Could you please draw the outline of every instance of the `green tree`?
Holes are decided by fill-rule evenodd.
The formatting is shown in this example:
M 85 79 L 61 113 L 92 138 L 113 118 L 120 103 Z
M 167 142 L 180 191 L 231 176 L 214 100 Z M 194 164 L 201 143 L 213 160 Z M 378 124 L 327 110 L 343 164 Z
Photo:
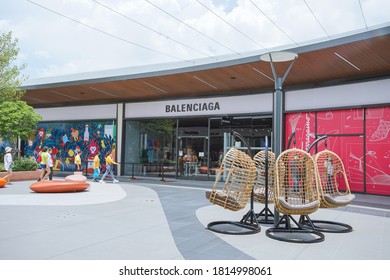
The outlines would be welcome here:
M 34 109 L 23 101 L 18 100 L 16 101 L 6 101 L 0 102 L 0 135 L 11 142 L 15 142 L 18 136 L 23 140 L 27 140 L 28 137 L 33 134 L 37 127 L 37 123 L 41 118 L 40 114 L 35 113 Z
M 21 75 L 21 71 L 27 66 L 25 65 L 19 66 L 15 64 L 19 51 L 17 44 L 18 40 L 12 38 L 12 32 L 0 34 L 0 137 L 1 137 L 9 141 L 11 145 L 15 145 L 16 140 L 19 136 L 22 140 L 26 140 L 37 128 L 37 123 L 42 117 L 34 111 L 34 109 L 25 102 L 20 100 L 24 93 L 24 92 L 20 87 L 25 78 Z
M 22 83 L 27 78 L 20 74 L 26 66 L 25 64 L 19 66 L 15 64 L 19 51 L 17 47 L 18 40 L 12 38 L 12 31 L 7 33 L 1 33 L 0 36 L 0 102 L 14 100 L 14 101 L 19 100 L 24 95 L 24 91 L 20 87 Z

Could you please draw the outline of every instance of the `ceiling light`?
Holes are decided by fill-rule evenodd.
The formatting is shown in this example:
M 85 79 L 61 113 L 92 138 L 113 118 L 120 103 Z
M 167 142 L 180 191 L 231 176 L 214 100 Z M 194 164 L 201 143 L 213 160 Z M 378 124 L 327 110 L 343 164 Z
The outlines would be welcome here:
M 49 91 L 51 92 L 65 97 L 77 100 L 81 100 L 80 99 L 69 95 L 65 94 L 55 91 Z
M 297 58 L 298 56 L 298 54 L 291 52 L 274 52 L 272 53 L 267 53 L 260 56 L 260 60 L 268 62 L 284 62 L 291 61 Z
M 252 67 L 252 69 L 264 76 L 272 81 L 274 81 L 274 79 L 269 76 L 256 68 Z
M 100 89 L 98 89 L 94 87 L 88 87 L 91 89 L 97 91 L 101 93 L 103 93 L 110 96 L 117 97 L 117 96 L 113 94 Z
M 43 102 L 44 104 L 45 101 L 26 95 L 23 95 L 23 98 L 26 98 L 34 100 L 39 102 Z
M 160 88 L 149 83 L 144 81 L 143 83 L 151 87 L 160 91 L 164 93 L 168 93 L 168 92 Z
M 361 69 L 356 66 L 345 58 L 339 54 L 335 52 L 334 54 L 339 57 L 339 58 L 343 60 L 353 67 L 359 71 L 361 71 Z
M 217 87 L 207 82 L 196 76 L 194 76 L 192 77 L 207 85 L 210 87 L 211 87 L 215 89 L 217 89 Z

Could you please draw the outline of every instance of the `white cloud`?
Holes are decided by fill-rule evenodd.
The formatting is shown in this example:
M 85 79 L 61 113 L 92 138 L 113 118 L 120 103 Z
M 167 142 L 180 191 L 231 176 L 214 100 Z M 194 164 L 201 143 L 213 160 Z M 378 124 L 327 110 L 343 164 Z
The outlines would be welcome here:
M 260 50 L 263 46 L 267 48 L 296 43 L 327 36 L 335 36 L 343 32 L 365 28 L 364 18 L 368 27 L 390 22 L 390 0 L 360 0 L 362 11 L 357 0 L 338 1 L 334 0 L 323 1 L 309 0 L 228 0 L 198 0 L 227 22 L 221 20 L 196 0 L 64 0 L 58 1 L 42 0 L 20 1 L 0 0 L 0 32 L 14 31 L 14 36 L 19 39 L 20 57 L 21 62 L 26 62 L 28 66 L 25 72 L 34 78 L 108 69 L 187 60 Z M 99 2 L 120 13 L 123 17 L 95 2 Z M 311 13 L 305 2 L 310 6 Z

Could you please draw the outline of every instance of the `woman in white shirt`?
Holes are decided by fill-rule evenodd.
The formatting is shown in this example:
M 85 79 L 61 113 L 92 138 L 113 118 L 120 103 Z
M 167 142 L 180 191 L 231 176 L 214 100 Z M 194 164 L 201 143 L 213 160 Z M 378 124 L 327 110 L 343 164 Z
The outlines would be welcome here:
M 7 180 L 7 184 L 11 184 L 10 182 L 10 178 L 12 174 L 12 169 L 14 162 L 13 163 L 12 153 L 11 155 L 12 148 L 8 147 L 5 148 L 4 163 L 4 168 L 7 172 L 7 175 L 3 178 Z

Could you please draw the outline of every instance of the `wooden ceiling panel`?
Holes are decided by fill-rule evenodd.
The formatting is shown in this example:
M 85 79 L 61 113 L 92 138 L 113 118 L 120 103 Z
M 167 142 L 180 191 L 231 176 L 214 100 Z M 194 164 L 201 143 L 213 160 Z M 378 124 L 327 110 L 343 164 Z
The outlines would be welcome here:
M 163 74 L 156 76 L 124 79 L 119 77 L 113 81 L 91 82 L 77 85 L 51 86 L 42 86 L 38 89 L 27 89 L 26 94 L 23 98 L 28 104 L 37 107 L 70 105 L 76 103 L 127 102 L 143 100 L 155 100 L 173 98 L 188 98 L 193 97 L 222 95 L 272 90 L 274 86 L 273 76 L 270 63 L 263 61 L 257 60 L 238 64 L 195 71 L 182 72 L 171 74 Z M 390 34 L 339 45 L 317 49 L 300 53 L 284 83 L 284 88 L 291 86 L 307 87 L 314 85 L 328 84 L 332 82 L 353 80 L 359 78 L 390 77 Z M 283 75 L 289 66 L 291 62 L 275 64 L 278 75 Z

